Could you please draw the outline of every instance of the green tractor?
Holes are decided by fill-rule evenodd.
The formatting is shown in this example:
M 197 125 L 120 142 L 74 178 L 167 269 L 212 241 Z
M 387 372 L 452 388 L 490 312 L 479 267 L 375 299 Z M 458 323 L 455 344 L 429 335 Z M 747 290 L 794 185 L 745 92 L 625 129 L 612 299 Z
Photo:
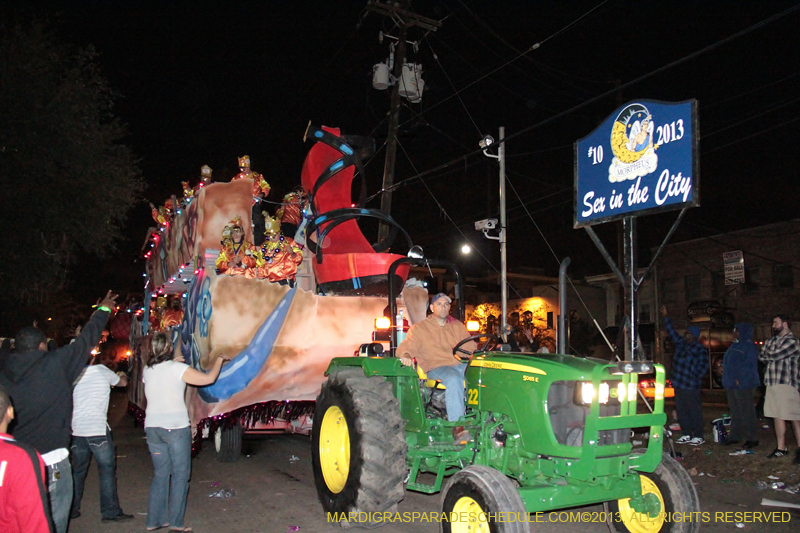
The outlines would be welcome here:
M 604 503 L 604 512 L 596 514 L 614 530 L 641 533 L 697 530 L 698 497 L 687 472 L 664 451 L 664 367 L 643 361 L 612 362 L 561 354 L 512 353 L 505 344 L 471 353 L 465 377 L 467 411 L 459 422 L 448 422 L 435 405 L 436 383 L 421 379 L 414 368 L 403 366 L 393 353 L 398 335 L 393 327 L 391 350 L 381 354 L 381 344 L 364 345 L 361 351 L 372 356 L 333 358 L 317 401 L 312 437 L 313 467 L 318 496 L 326 513 L 345 527 L 375 527 L 391 520 L 406 489 L 431 494 L 442 491 L 440 518 L 443 532 L 527 533 L 531 513 Z M 655 372 L 657 392 L 652 413 L 637 414 L 638 373 Z M 457 424 L 471 430 L 474 441 L 456 446 L 450 430 Z M 650 435 L 645 449 L 632 448 L 633 428 L 644 428 Z M 390 280 L 398 263 L 425 260 L 401 259 L 390 268 Z M 390 288 L 391 317 L 395 316 L 396 304 Z M 433 266 L 455 266 L 441 261 L 424 261 Z M 463 298 L 459 298 L 461 319 L 464 311 Z

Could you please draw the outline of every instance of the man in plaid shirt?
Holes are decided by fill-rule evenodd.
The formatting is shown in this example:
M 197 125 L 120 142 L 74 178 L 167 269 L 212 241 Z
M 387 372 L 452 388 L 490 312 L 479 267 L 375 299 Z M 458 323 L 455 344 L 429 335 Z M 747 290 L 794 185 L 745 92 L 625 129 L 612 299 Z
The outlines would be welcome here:
M 671 379 L 675 392 L 675 401 L 678 419 L 683 435 L 676 442 L 680 444 L 700 445 L 704 443 L 703 432 L 703 421 L 701 397 L 702 381 L 709 368 L 708 353 L 705 347 L 699 342 L 700 330 L 697 326 L 689 325 L 683 337 L 676 332 L 667 313 L 666 307 L 662 306 L 660 310 L 661 314 L 664 318 L 665 328 L 675 345 L 671 371 Z
M 786 443 L 786 422 L 790 421 L 793 427 L 795 439 L 798 445 L 794 460 L 794 464 L 800 464 L 800 390 L 800 348 L 797 340 L 791 332 L 788 316 L 780 315 L 774 317 L 772 327 L 774 335 L 766 341 L 758 359 L 767 363 L 764 380 L 767 389 L 764 407 L 765 416 L 774 418 L 774 424 L 777 441 L 777 448 L 767 456 L 770 458 L 781 457 L 788 454 Z

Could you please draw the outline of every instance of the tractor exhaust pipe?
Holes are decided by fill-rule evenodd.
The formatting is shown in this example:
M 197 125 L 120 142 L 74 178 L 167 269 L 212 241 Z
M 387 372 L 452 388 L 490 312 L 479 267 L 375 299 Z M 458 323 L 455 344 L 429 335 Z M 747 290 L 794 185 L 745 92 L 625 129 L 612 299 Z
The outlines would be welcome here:
M 566 294 L 566 272 L 567 268 L 570 263 L 570 258 L 566 257 L 562 262 L 559 269 L 559 314 L 557 336 L 557 353 L 562 354 L 566 353 L 566 340 L 567 335 L 566 326 L 566 319 L 565 317 L 567 301 Z

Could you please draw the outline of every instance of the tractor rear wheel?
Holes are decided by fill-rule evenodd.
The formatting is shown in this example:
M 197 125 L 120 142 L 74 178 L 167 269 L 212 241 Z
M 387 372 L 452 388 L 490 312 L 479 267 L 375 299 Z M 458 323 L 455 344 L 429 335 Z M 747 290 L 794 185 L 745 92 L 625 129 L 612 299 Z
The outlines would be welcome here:
M 665 453 L 660 464 L 653 473 L 642 473 L 640 476 L 643 494 L 648 498 L 658 500 L 661 511 L 659 515 L 651 519 L 647 513 L 637 513 L 630 505 L 629 499 L 614 500 L 608 503 L 610 515 L 609 530 L 621 533 L 693 533 L 699 530 L 699 515 L 690 513 L 696 513 L 700 510 L 698 497 L 694 485 L 685 469 L 674 459 Z M 692 520 L 668 520 L 665 514 L 688 517 L 692 516 Z
M 323 386 L 317 399 L 312 432 L 312 464 L 316 489 L 324 510 L 329 513 L 336 513 L 343 526 L 374 527 L 381 523 L 365 520 L 355 513 L 396 513 L 398 503 L 404 496 L 405 463 L 407 448 L 404 432 L 405 421 L 400 416 L 399 403 L 393 394 L 391 385 L 379 376 L 366 377 L 361 367 L 334 371 Z
M 528 513 L 512 480 L 495 469 L 483 466 L 470 466 L 452 476 L 444 489 L 442 499 L 442 510 L 447 516 L 460 517 L 453 521 L 441 520 L 441 529 L 443 533 L 528 533 Z M 505 513 L 501 518 L 488 520 L 489 512 L 495 516 L 499 513 Z

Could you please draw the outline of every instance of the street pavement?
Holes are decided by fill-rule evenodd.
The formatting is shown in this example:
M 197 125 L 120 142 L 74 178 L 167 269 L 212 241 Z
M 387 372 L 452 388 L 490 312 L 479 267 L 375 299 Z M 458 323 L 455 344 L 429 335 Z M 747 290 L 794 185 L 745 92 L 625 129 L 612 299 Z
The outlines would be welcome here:
M 228 533 L 249 532 L 284 533 L 288 532 L 307 533 L 340 531 L 338 524 L 329 523 L 317 499 L 313 481 L 309 438 L 298 435 L 270 435 L 244 438 L 244 454 L 237 462 L 225 464 L 216 461 L 212 443 L 205 440 L 203 451 L 194 459 L 185 523 L 199 533 Z M 113 429 L 118 454 L 117 471 L 120 502 L 125 512 L 136 516 L 132 521 L 103 524 L 100 519 L 97 471 L 93 461 L 87 478 L 81 518 L 71 521 L 69 533 L 145 532 L 148 490 L 152 474 L 152 467 L 142 428 L 134 427 L 133 420 L 125 414 L 127 399 L 123 391 L 113 390 L 108 419 Z M 778 517 L 789 522 L 765 523 L 742 522 L 744 531 L 786 533 L 799 531 L 800 515 L 795 510 L 760 506 L 762 496 L 800 504 L 800 496 L 772 491 L 760 491 L 750 483 L 723 483 L 705 476 L 694 478 L 701 502 L 701 511 L 709 513 L 700 517 L 702 531 L 721 532 L 738 531 L 736 515 L 718 513 L 786 511 Z M 587 521 L 601 519 L 602 505 L 568 510 L 584 514 L 540 515 L 540 523 L 531 524 L 531 531 L 542 532 L 591 533 L 609 531 L 604 523 Z M 441 494 L 429 495 L 408 492 L 399 506 L 399 512 L 431 513 L 440 511 Z M 417 520 L 387 524 L 378 530 L 386 533 L 439 532 L 439 524 Z M 235 491 L 235 496 L 221 498 L 208 495 L 228 489 Z M 742 520 L 754 520 L 758 515 L 741 515 Z M 713 410 L 705 417 L 714 416 Z

